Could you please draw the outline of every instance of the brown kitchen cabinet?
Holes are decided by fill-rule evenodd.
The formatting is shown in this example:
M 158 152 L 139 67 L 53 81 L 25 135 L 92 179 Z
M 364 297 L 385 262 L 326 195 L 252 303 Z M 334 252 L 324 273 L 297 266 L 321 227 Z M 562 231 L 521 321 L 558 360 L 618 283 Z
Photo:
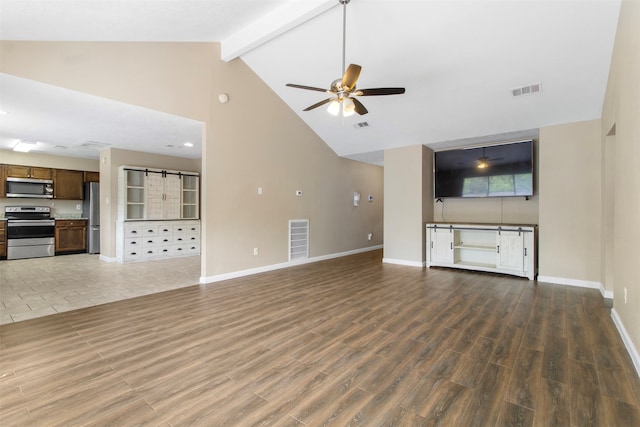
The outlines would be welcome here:
M 54 169 L 54 199 L 79 200 L 83 200 L 84 171 L 72 170 Z
M 0 164 L 0 198 L 5 198 L 6 196 L 6 165 L 2 164 Z
M 7 239 L 6 235 L 7 221 L 5 220 L 0 220 L 0 259 L 5 259 L 7 255 Z
M 52 169 L 48 168 L 35 167 L 19 165 L 6 165 L 6 176 L 9 177 L 22 178 L 45 179 L 52 179 Z
M 99 172 L 89 171 L 84 171 L 84 182 L 99 182 Z
M 55 253 L 58 254 L 86 252 L 86 244 L 87 222 L 86 220 L 76 219 L 64 219 L 62 220 L 56 219 L 55 224 Z

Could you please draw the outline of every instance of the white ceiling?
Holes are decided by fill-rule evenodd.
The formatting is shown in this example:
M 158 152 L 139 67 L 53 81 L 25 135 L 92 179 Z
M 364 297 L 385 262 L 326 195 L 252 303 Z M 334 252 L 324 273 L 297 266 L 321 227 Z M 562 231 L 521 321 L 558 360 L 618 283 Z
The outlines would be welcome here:
M 370 114 L 343 118 L 331 117 L 323 107 L 306 113 L 301 110 L 327 97 L 324 93 L 285 87 L 286 82 L 326 88 L 341 75 L 342 47 L 342 9 L 337 0 L 206 0 L 39 0 L 0 0 L 0 40 L 202 41 L 221 41 L 224 59 L 239 55 L 338 155 L 381 164 L 383 149 L 420 144 L 438 148 L 534 136 L 539 127 L 600 117 L 620 4 L 620 0 L 504 0 L 421 0 L 352 0 L 347 7 L 347 62 L 363 66 L 357 88 L 406 87 L 406 95 L 360 98 Z M 97 158 L 97 151 L 80 146 L 88 141 L 104 142 L 116 147 L 198 158 L 200 123 L 0 74 L 0 109 L 11 113 L 0 117 L 0 148 L 11 148 L 16 139 L 50 142 L 44 149 L 67 155 Z M 543 90 L 537 95 L 512 97 L 511 89 L 540 81 Z M 197 144 L 190 151 L 181 146 L 187 139 Z M 368 127 L 353 126 L 367 121 Z

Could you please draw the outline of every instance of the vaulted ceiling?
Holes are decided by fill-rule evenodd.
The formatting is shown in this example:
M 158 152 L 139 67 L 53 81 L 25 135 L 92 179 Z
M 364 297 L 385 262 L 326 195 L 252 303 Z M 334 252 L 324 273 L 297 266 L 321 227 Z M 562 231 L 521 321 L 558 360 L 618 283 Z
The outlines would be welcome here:
M 322 107 L 304 113 L 303 109 L 329 96 L 323 93 L 286 87 L 286 82 L 325 88 L 342 75 L 343 6 L 336 0 L 153 0 L 0 0 L 0 40 L 158 41 L 221 41 L 223 60 L 241 59 L 339 155 L 379 164 L 385 149 L 422 143 L 435 149 L 534 136 L 540 127 L 600 117 L 621 1 L 478 0 L 474 1 L 428 0 L 351 0 L 347 7 L 346 32 L 346 62 L 362 65 L 358 88 L 406 87 L 404 95 L 359 98 L 370 112 L 364 116 L 333 117 Z M 86 146 L 89 141 L 123 141 L 129 149 L 136 143 L 138 150 L 198 158 L 200 146 L 185 150 L 183 143 L 198 137 L 199 123 L 86 95 L 0 74 L 0 109 L 11 113 L 0 117 L 0 148 L 10 149 L 17 138 L 34 141 L 51 141 L 42 151 L 85 157 L 97 157 L 96 147 Z M 72 135 L 64 122 L 79 109 L 87 116 L 84 127 L 74 126 Z M 44 109 L 63 101 L 67 104 L 46 121 L 38 120 Z M 514 96 L 513 90 L 539 84 L 539 93 Z M 158 147 L 157 131 L 175 138 Z M 118 120 L 119 126 L 108 126 Z

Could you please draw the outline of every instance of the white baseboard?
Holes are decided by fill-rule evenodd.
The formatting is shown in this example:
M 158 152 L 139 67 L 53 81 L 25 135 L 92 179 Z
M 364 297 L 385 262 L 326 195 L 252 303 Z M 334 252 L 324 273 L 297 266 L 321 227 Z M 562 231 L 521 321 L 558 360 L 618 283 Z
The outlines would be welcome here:
M 626 330 L 623 323 L 614 307 L 611 311 L 611 316 L 616 327 L 620 335 L 631 358 L 637 373 L 640 378 L 640 355 L 638 351 Z
M 108 262 L 110 263 L 117 262 L 117 259 L 114 257 L 108 257 L 104 255 L 100 254 L 99 259 L 102 261 Z
M 594 289 L 598 289 L 603 297 L 603 298 L 608 299 L 613 299 L 613 291 L 605 290 L 603 285 L 599 282 L 581 280 L 564 278 L 553 277 L 547 276 L 538 276 L 536 281 L 572 286 L 588 288 Z
M 425 267 L 426 264 L 423 260 L 422 262 L 418 261 L 411 261 L 395 259 L 387 258 L 383 258 L 382 261 L 384 263 L 400 265 L 404 266 L 421 267 Z
M 211 283 L 247 276 L 276 270 L 290 267 L 332 259 L 356 254 L 380 249 L 384 246 L 381 245 L 374 246 L 358 249 L 344 252 L 319 256 L 297 261 L 293 261 L 276 264 L 238 271 L 205 277 L 200 277 L 199 282 L 201 284 Z

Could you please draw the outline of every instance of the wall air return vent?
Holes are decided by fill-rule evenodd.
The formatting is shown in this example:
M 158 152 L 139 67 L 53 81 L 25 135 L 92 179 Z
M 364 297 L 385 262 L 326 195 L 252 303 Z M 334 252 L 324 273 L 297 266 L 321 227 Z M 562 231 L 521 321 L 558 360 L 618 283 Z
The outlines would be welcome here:
M 512 89 L 512 95 L 515 97 L 526 95 L 530 95 L 540 93 L 541 91 L 541 83 L 538 82 Z
M 309 219 L 299 219 L 297 220 L 289 220 L 289 261 L 295 261 L 309 258 Z

